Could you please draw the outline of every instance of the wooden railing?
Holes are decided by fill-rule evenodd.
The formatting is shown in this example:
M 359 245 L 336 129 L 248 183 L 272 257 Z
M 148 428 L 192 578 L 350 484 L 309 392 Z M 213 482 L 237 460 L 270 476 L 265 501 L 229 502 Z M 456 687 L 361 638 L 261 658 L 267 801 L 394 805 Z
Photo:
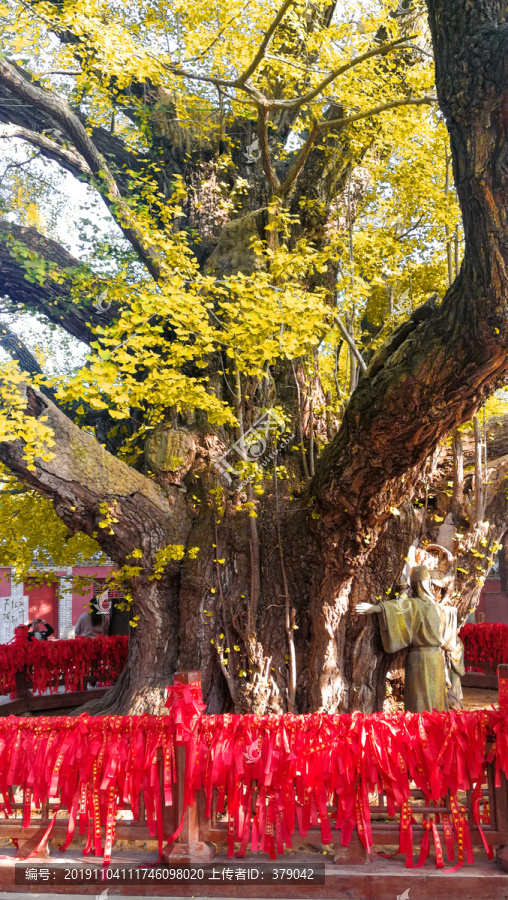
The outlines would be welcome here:
M 498 684 L 496 668 L 485 662 L 465 659 L 465 668 L 479 669 L 482 671 L 467 671 L 461 678 L 462 687 L 471 687 L 483 689 L 496 689 Z
M 482 826 L 487 843 L 493 847 L 508 843 L 508 787 L 505 777 L 501 775 L 501 785 L 496 789 L 494 766 L 488 763 L 486 782 L 482 789 L 482 796 L 487 800 L 491 822 Z M 188 847 L 180 846 L 179 853 L 191 857 L 192 841 L 219 843 L 227 841 L 227 821 L 218 817 L 216 791 L 212 806 L 212 816 L 208 820 L 205 816 L 205 793 L 200 790 L 197 805 L 197 821 L 189 830 Z M 399 817 L 389 817 L 384 795 L 380 794 L 370 802 L 372 837 L 374 847 L 391 847 L 393 853 L 398 847 L 400 839 Z M 412 825 L 412 838 L 416 850 L 419 846 L 426 830 L 421 821 L 424 815 L 448 815 L 451 820 L 452 812 L 449 797 L 442 806 L 426 805 L 424 793 L 416 788 L 411 791 L 410 809 L 415 821 Z M 355 832 L 349 847 L 343 847 L 340 843 L 340 832 L 335 832 L 333 843 L 335 864 L 350 864 L 367 861 L 368 855 Z M 473 823 L 472 790 L 459 797 L 460 803 L 467 808 L 467 816 L 473 846 L 481 847 L 484 843 L 479 830 Z M 300 838 L 299 843 L 318 848 L 323 847 L 320 828 L 310 828 L 305 838 Z M 442 824 L 436 825 L 440 838 L 444 837 Z M 253 812 L 257 797 L 257 791 L 253 791 Z
M 16 673 L 16 697 L 0 703 L 0 716 L 19 715 L 29 712 L 50 712 L 56 709 L 75 708 L 85 703 L 89 700 L 102 697 L 109 688 L 92 686 L 95 680 L 83 678 L 83 690 L 68 692 L 62 691 L 38 695 L 33 692 L 33 685 L 25 667 Z M 64 681 L 63 676 L 59 679 L 62 685 Z
M 197 797 L 196 806 L 185 813 L 185 828 L 173 849 L 168 847 L 166 858 L 172 854 L 191 861 L 202 852 L 203 845 L 222 843 L 227 841 L 227 820 L 217 814 L 217 790 L 213 790 L 212 815 L 208 819 L 205 814 L 205 792 L 200 790 Z M 483 832 L 488 844 L 493 847 L 508 842 L 508 783 L 502 772 L 500 787 L 495 786 L 495 763 L 487 763 L 486 770 L 487 776 L 481 794 L 488 804 L 490 823 L 483 825 Z M 384 796 L 379 794 L 370 801 L 373 846 L 391 846 L 396 850 L 401 839 L 398 817 L 389 817 Z M 412 826 L 413 842 L 418 846 L 426 831 L 420 820 L 426 814 L 434 815 L 452 815 L 449 796 L 443 806 L 426 805 L 424 793 L 415 787 L 411 794 L 411 812 L 416 821 Z M 355 832 L 349 847 L 340 846 L 340 832 L 335 832 L 333 845 L 335 864 L 352 864 L 366 861 L 368 855 Z M 467 791 L 460 801 L 466 808 L 472 843 L 475 846 L 483 846 L 483 840 L 479 830 L 474 824 L 472 804 L 472 791 Z M 321 828 L 310 828 L 302 843 L 315 847 L 322 847 Z M 183 683 L 191 683 L 200 680 L 200 672 L 179 673 L 175 679 Z M 500 683 L 508 684 L 508 665 L 498 666 Z M 178 769 L 184 772 L 185 760 L 185 748 L 179 748 Z M 505 690 L 500 689 L 500 702 L 508 710 L 508 700 Z M 252 809 L 254 813 L 257 797 L 257 790 L 252 791 Z M 183 807 L 179 806 L 175 811 L 175 818 L 178 822 Z M 443 835 L 443 825 L 437 824 L 438 834 Z M 183 785 L 180 785 L 179 803 L 183 797 Z M 493 744 L 489 743 L 486 747 L 486 757 Z
M 477 623 L 466 623 L 459 634 L 464 643 L 465 653 L 465 666 L 474 670 L 465 674 L 461 679 L 464 687 L 474 687 L 492 689 L 497 688 L 497 666 L 508 662 L 506 655 L 506 649 L 508 645 L 508 626 L 503 623 L 485 623 L 483 614 L 477 613 Z M 494 634 L 496 639 L 494 646 L 481 649 L 481 638 L 488 640 Z M 479 648 L 474 637 L 475 631 L 480 642 Z M 485 660 L 481 658 L 484 653 Z
M 124 636 L 85 638 L 28 643 L 25 631 L 17 636 L 14 641 L 0 646 L 0 716 L 18 715 L 28 712 L 53 710 L 79 706 L 92 697 L 100 697 L 117 679 L 125 664 L 128 650 L 128 637 Z
M 184 797 L 185 746 L 176 746 L 177 777 L 173 789 L 173 805 L 166 807 L 162 799 L 164 836 L 173 834 L 184 820 L 177 840 L 164 848 L 163 859 L 168 862 L 204 862 L 212 859 L 213 851 L 211 845 L 227 841 L 227 819 L 217 812 L 217 791 L 214 790 L 211 815 L 208 819 L 205 814 L 205 796 L 203 790 L 198 791 L 194 807 L 185 808 Z M 16 839 L 19 843 L 19 856 L 24 857 L 37 846 L 45 832 L 58 801 L 52 800 L 44 804 L 39 811 L 31 810 L 29 821 L 23 822 L 23 797 L 11 790 L 11 801 L 14 817 L 0 821 L 0 836 Z M 482 826 L 487 843 L 492 846 L 508 843 L 508 784 L 502 773 L 500 783 L 496 788 L 494 765 L 493 761 L 486 766 L 486 778 L 481 794 L 488 804 L 490 823 Z M 397 816 L 389 816 L 384 795 L 370 796 L 373 846 L 391 847 L 395 852 L 399 844 L 400 832 Z M 427 814 L 452 815 L 449 796 L 442 806 L 428 805 L 422 792 L 415 787 L 411 792 L 410 809 L 415 820 L 412 826 L 413 841 L 416 849 L 425 832 L 421 818 Z M 116 828 L 116 840 L 143 841 L 154 839 L 147 826 L 142 795 L 138 819 L 119 819 Z M 348 848 L 340 845 L 340 831 L 335 831 L 333 838 L 334 859 L 337 864 L 353 864 L 367 860 L 367 854 L 356 835 Z M 459 803 L 466 808 L 472 844 L 482 846 L 482 837 L 473 817 L 472 791 L 459 795 Z M 499 666 L 500 704 L 507 711 L 508 666 Z M 313 826 L 299 843 L 320 848 L 322 843 L 320 829 Z M 64 839 L 69 821 L 63 817 L 57 819 L 50 838 Z M 186 684 L 197 682 L 200 677 L 199 672 L 183 672 L 175 674 L 175 682 Z M 252 797 L 253 811 L 256 803 L 257 792 L 254 786 Z M 438 833 L 443 833 L 443 824 L 437 824 Z M 486 758 L 492 743 L 486 743 Z M 42 848 L 38 855 L 47 854 L 47 848 Z M 158 764 L 162 773 L 162 758 Z

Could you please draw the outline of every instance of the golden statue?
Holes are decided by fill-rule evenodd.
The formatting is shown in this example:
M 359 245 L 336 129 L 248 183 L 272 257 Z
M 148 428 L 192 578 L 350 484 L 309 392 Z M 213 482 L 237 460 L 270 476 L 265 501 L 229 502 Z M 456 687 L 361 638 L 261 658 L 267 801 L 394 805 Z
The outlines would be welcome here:
M 406 711 L 417 712 L 436 710 L 442 711 L 449 709 L 448 690 L 455 706 L 461 704 L 460 675 L 464 673 L 463 646 L 457 634 L 457 610 L 453 607 L 443 606 L 437 603 L 433 594 L 430 574 L 426 565 L 411 568 L 410 577 L 412 597 L 404 590 L 393 600 L 388 600 L 380 604 L 359 603 L 355 608 L 359 615 L 378 613 L 382 640 L 385 651 L 390 654 L 409 646 L 405 669 L 405 686 L 404 699 Z

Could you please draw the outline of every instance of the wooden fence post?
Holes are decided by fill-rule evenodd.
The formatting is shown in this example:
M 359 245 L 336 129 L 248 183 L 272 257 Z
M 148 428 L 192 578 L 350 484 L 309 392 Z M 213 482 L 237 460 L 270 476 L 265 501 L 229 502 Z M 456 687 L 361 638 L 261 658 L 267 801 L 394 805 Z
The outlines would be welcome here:
M 16 691 L 16 698 L 9 705 L 10 713 L 18 715 L 29 710 L 32 697 L 32 692 L 30 689 L 30 683 L 27 677 L 26 665 L 15 673 Z
M 498 681 L 499 710 L 508 714 L 508 665 L 504 664 L 500 664 L 497 669 Z
M 214 852 L 212 846 L 200 840 L 199 805 L 196 797 L 193 806 L 186 809 L 184 801 L 185 781 L 186 747 L 177 745 L 175 753 L 177 769 L 177 783 L 174 795 L 174 802 L 172 818 L 176 830 L 183 818 L 183 824 L 181 832 L 175 842 L 164 847 L 161 855 L 164 863 L 179 864 L 203 863 L 210 862 Z M 200 671 L 184 671 L 175 673 L 174 684 L 201 684 Z
M 503 772 L 500 773 L 501 779 L 500 788 L 495 787 L 494 770 L 494 764 L 491 763 L 489 776 L 490 810 L 491 820 L 497 832 L 502 834 L 505 842 L 508 834 L 508 785 L 506 777 Z M 497 669 L 498 679 L 498 687 L 499 709 L 501 713 L 508 714 L 508 665 L 500 664 Z M 508 872 L 508 846 L 504 843 L 496 852 L 496 864 L 503 871 Z

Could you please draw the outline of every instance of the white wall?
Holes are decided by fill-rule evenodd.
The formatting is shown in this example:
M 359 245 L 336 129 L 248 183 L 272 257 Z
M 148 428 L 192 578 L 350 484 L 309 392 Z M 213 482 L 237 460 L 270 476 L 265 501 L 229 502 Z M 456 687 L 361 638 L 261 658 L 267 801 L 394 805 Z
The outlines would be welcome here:
M 28 620 L 28 596 L 24 595 L 24 587 L 23 583 L 18 583 L 14 581 L 14 570 L 11 569 L 10 588 L 10 596 L 5 598 L 0 598 L 0 643 L 5 643 L 11 640 L 14 636 L 14 630 L 17 625 L 22 624 L 26 624 Z
M 58 633 L 57 637 L 61 639 L 66 639 L 75 635 L 72 626 L 72 577 L 61 577 L 59 582 L 58 591 Z M 67 572 L 68 576 L 72 576 L 72 567 L 68 567 Z

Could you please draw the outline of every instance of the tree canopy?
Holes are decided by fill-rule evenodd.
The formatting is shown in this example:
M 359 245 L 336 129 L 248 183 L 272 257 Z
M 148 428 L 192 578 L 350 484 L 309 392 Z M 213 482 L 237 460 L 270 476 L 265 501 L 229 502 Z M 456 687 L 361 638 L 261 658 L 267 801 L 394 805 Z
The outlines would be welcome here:
M 400 562 L 415 538 L 413 499 L 426 493 L 425 466 L 445 435 L 472 416 L 506 377 L 503 203 L 504 199 L 502 78 L 492 60 L 503 59 L 503 3 L 487 0 L 474 16 L 465 0 L 432 0 L 421 2 L 317 2 L 124 4 L 8 0 L 1 4 L 0 149 L 2 156 L 0 242 L 1 346 L 9 357 L 1 365 L 0 458 L 4 466 L 4 555 L 28 572 L 30 543 L 12 541 L 11 509 L 30 532 L 47 514 L 54 553 L 60 552 L 62 520 L 81 553 L 97 545 L 117 562 L 128 584 L 139 633 L 131 648 L 131 702 L 141 651 L 161 633 L 150 682 L 155 693 L 177 664 L 200 665 L 211 683 L 222 677 L 236 708 L 289 708 L 347 708 L 345 662 L 355 577 L 381 549 L 396 520 L 401 527 Z M 253 426 L 269 415 L 271 458 L 252 452 Z M 492 548 L 504 532 L 500 512 L 495 527 L 475 534 Z M 30 316 L 53 330 L 35 338 Z M 397 577 L 395 553 L 382 590 Z M 277 577 L 270 584 L 270 559 L 277 559 Z

